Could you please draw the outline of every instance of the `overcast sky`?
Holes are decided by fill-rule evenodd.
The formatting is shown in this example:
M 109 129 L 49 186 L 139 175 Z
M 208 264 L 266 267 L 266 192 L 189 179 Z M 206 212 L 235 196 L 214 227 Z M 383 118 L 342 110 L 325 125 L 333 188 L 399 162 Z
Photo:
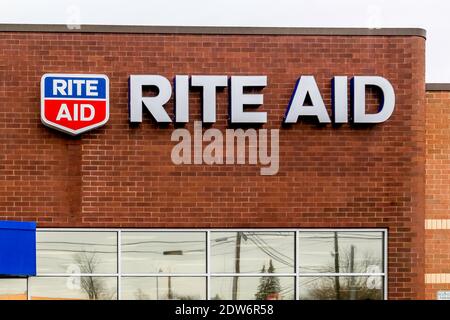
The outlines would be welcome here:
M 0 0 L 0 23 L 86 24 L 164 25 L 241 26 L 315 27 L 420 27 L 427 30 L 427 77 L 427 82 L 450 82 L 450 1 L 446 0 L 228 0 L 222 1 L 208 0 L 42 0 Z

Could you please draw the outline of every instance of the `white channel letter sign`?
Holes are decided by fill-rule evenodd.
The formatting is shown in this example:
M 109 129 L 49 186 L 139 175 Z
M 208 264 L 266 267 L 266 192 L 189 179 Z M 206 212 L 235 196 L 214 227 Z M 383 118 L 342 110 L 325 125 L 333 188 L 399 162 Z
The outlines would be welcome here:
M 352 123 L 368 124 L 380 123 L 386 121 L 393 113 L 395 106 L 395 95 L 394 90 L 389 81 L 382 77 L 376 76 L 356 76 L 351 79 L 352 114 L 351 115 Z M 307 116 L 313 116 L 317 118 L 319 123 L 331 123 L 332 121 L 329 116 L 316 82 L 314 76 L 301 76 L 297 82 L 285 115 L 284 123 L 296 123 L 300 117 Z M 347 76 L 335 76 L 332 80 L 332 101 L 333 123 L 345 123 L 349 122 L 347 97 L 348 93 L 347 80 Z M 377 113 L 370 114 L 366 113 L 366 102 L 365 98 L 367 86 L 374 86 L 379 88 L 382 93 L 382 102 L 379 107 Z M 308 95 L 311 101 L 311 105 L 304 104 Z
M 263 88 L 267 86 L 267 76 L 234 76 L 228 77 L 224 75 L 176 75 L 174 79 L 174 89 L 168 79 L 160 75 L 131 75 L 129 81 L 129 114 L 130 122 L 142 122 L 143 109 L 147 110 L 158 123 L 189 123 L 189 94 L 190 88 L 199 87 L 202 91 L 202 119 L 204 123 L 216 123 L 216 96 L 219 89 L 229 87 L 229 119 L 231 124 L 262 124 L 267 123 L 267 112 L 254 110 L 263 104 L 264 98 L 262 93 L 246 93 L 245 88 Z M 351 85 L 349 90 L 347 76 L 336 76 L 332 78 L 332 116 L 329 115 L 320 91 L 314 76 L 308 75 L 302 75 L 297 81 L 285 114 L 283 122 L 287 124 L 293 124 L 305 117 L 315 117 L 319 123 L 349 123 L 370 124 L 381 123 L 389 119 L 395 108 L 395 92 L 390 82 L 385 78 L 378 76 L 355 76 L 349 80 Z M 366 113 L 366 91 L 369 86 L 378 87 L 382 95 L 377 113 Z M 167 112 L 165 107 L 172 96 L 174 90 L 174 115 L 173 119 Z M 143 87 L 156 87 L 158 92 L 155 96 L 149 97 L 143 96 Z M 351 106 L 347 105 L 349 92 L 351 96 Z M 253 106 L 254 111 L 247 110 L 248 106 Z
M 169 123 L 173 121 L 165 109 L 164 105 L 168 102 L 172 94 L 172 87 L 168 79 L 159 75 L 130 75 L 129 98 L 130 122 L 142 122 L 143 106 L 147 109 L 158 123 Z M 228 76 L 204 75 L 192 76 L 189 82 L 189 76 L 185 75 L 176 75 L 174 80 L 175 94 L 175 122 L 180 123 L 185 123 L 189 121 L 189 87 L 198 87 L 202 88 L 203 94 L 203 101 L 202 112 L 203 122 L 212 123 L 216 122 L 216 93 L 219 88 L 228 87 Z M 245 88 L 265 87 L 267 84 L 267 76 L 230 76 L 230 111 L 232 123 L 267 123 L 267 112 L 244 111 L 244 106 L 254 105 L 258 106 L 263 104 L 263 94 L 244 93 Z M 142 97 L 143 86 L 157 87 L 158 91 L 158 95 L 151 97 Z

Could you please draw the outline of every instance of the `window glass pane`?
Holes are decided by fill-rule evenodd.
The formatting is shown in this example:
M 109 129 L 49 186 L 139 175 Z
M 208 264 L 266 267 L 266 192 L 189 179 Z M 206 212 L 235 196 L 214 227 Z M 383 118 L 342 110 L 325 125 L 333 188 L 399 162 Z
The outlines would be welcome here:
M 215 273 L 258 273 L 265 272 L 272 264 L 271 273 L 294 273 L 294 244 L 295 236 L 293 232 L 260 231 L 262 232 L 211 232 L 211 270 Z
M 294 277 L 283 277 L 274 276 L 270 277 L 211 277 L 211 299 L 214 300 L 291 300 L 295 299 L 295 290 Z
M 27 300 L 27 280 L 24 278 L 17 279 L 17 278 L 12 279 L 4 278 L 0 280 L 0 300 Z
M 36 300 L 68 300 L 72 299 L 79 300 L 113 300 L 117 298 L 117 277 L 74 277 L 33 277 L 29 279 L 29 287 L 31 299 Z
M 383 232 L 377 232 L 351 231 L 353 232 L 299 232 L 299 268 L 301 273 L 383 273 Z M 338 246 L 338 255 L 335 255 L 335 246 Z
M 94 273 L 101 274 L 117 272 L 117 232 L 46 232 L 41 231 L 37 233 L 37 270 L 38 274 L 60 273 Z
M 370 276 L 368 277 L 300 277 L 299 282 L 299 298 L 305 300 L 368 300 L 383 300 L 383 277 L 375 276 Z
M 121 281 L 121 299 L 126 300 L 202 300 L 206 299 L 206 279 L 203 277 L 123 277 Z
M 206 273 L 206 232 L 122 232 L 122 272 L 126 274 L 159 273 Z

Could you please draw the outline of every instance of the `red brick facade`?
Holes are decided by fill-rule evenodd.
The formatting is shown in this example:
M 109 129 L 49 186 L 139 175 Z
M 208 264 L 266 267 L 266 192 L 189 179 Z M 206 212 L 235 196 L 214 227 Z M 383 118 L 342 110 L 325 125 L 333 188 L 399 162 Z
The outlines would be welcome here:
M 426 252 L 425 271 L 427 275 L 426 294 L 426 299 L 436 299 L 437 290 L 450 290 L 450 141 L 450 91 L 428 91 L 426 95 L 427 104 L 426 149 L 426 228 L 425 232 L 426 240 L 425 244 Z
M 209 35 L 155 34 L 27 33 L 1 32 L 0 38 L 0 219 L 37 221 L 39 227 L 296 227 L 346 227 L 388 228 L 388 295 L 390 299 L 424 298 L 424 253 L 425 119 L 424 38 L 416 36 Z M 280 170 L 276 176 L 260 176 L 258 165 L 174 166 L 169 158 L 174 143 L 169 140 L 174 127 L 157 125 L 146 114 L 141 125 L 130 125 L 128 118 L 128 78 L 130 74 L 161 74 L 171 79 L 177 74 L 268 75 L 268 85 L 264 90 L 264 105 L 259 109 L 268 112 L 268 122 L 263 128 L 280 128 Z M 329 110 L 331 103 L 331 78 L 336 75 L 378 75 L 387 78 L 393 85 L 396 95 L 396 109 L 388 122 L 370 126 L 333 125 L 319 126 L 308 121 L 285 127 L 280 123 L 299 75 L 314 75 Z M 40 121 L 40 76 L 49 73 L 97 73 L 109 75 L 111 119 L 104 127 L 74 138 L 45 127 Z M 228 91 L 218 92 L 218 120 L 213 127 L 223 130 L 227 127 L 227 105 Z M 194 120 L 200 120 L 200 93 L 191 94 L 191 122 L 185 127 L 192 128 Z M 166 110 L 172 110 L 171 100 Z

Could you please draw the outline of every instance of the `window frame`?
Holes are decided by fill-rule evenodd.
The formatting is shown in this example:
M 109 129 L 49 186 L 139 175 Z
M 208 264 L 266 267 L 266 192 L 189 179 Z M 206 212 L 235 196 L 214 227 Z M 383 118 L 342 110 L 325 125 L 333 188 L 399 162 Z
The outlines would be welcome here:
M 296 234 L 296 251 L 295 255 L 296 271 L 297 275 L 296 280 L 296 300 L 300 300 L 299 297 L 300 292 L 299 287 L 299 281 L 301 277 L 359 277 L 378 276 L 382 278 L 383 282 L 383 300 L 388 300 L 388 228 L 303 228 L 301 229 L 297 229 Z M 355 273 L 341 272 L 337 273 L 333 272 L 301 273 L 298 263 L 300 254 L 300 249 L 298 245 L 299 241 L 299 233 L 302 232 L 352 232 L 382 232 L 382 260 L 383 272 L 379 273 Z
M 117 232 L 117 272 L 109 274 L 70 274 L 65 273 L 43 274 L 37 274 L 36 277 L 60 277 L 77 276 L 106 277 L 115 277 L 117 282 L 117 300 L 121 300 L 121 283 L 123 277 L 204 277 L 206 281 L 206 300 L 211 300 L 211 277 L 256 277 L 267 276 L 290 277 L 294 277 L 294 296 L 295 300 L 299 300 L 299 279 L 302 277 L 312 276 L 317 277 L 356 276 L 380 276 L 383 280 L 383 299 L 387 301 L 388 295 L 388 228 L 216 228 L 199 228 L 195 229 L 191 228 L 96 228 L 37 228 L 36 232 Z M 127 274 L 122 272 L 122 232 L 204 232 L 206 244 L 205 249 L 206 269 L 204 273 L 184 274 L 186 273 L 151 273 Z M 383 272 L 379 273 L 300 273 L 299 268 L 299 234 L 302 232 L 382 232 L 383 263 Z M 211 272 L 211 232 L 294 232 L 294 273 L 279 273 L 273 274 L 263 273 L 215 273 Z M 27 296 L 29 300 L 31 299 L 29 287 L 29 279 L 27 279 Z

